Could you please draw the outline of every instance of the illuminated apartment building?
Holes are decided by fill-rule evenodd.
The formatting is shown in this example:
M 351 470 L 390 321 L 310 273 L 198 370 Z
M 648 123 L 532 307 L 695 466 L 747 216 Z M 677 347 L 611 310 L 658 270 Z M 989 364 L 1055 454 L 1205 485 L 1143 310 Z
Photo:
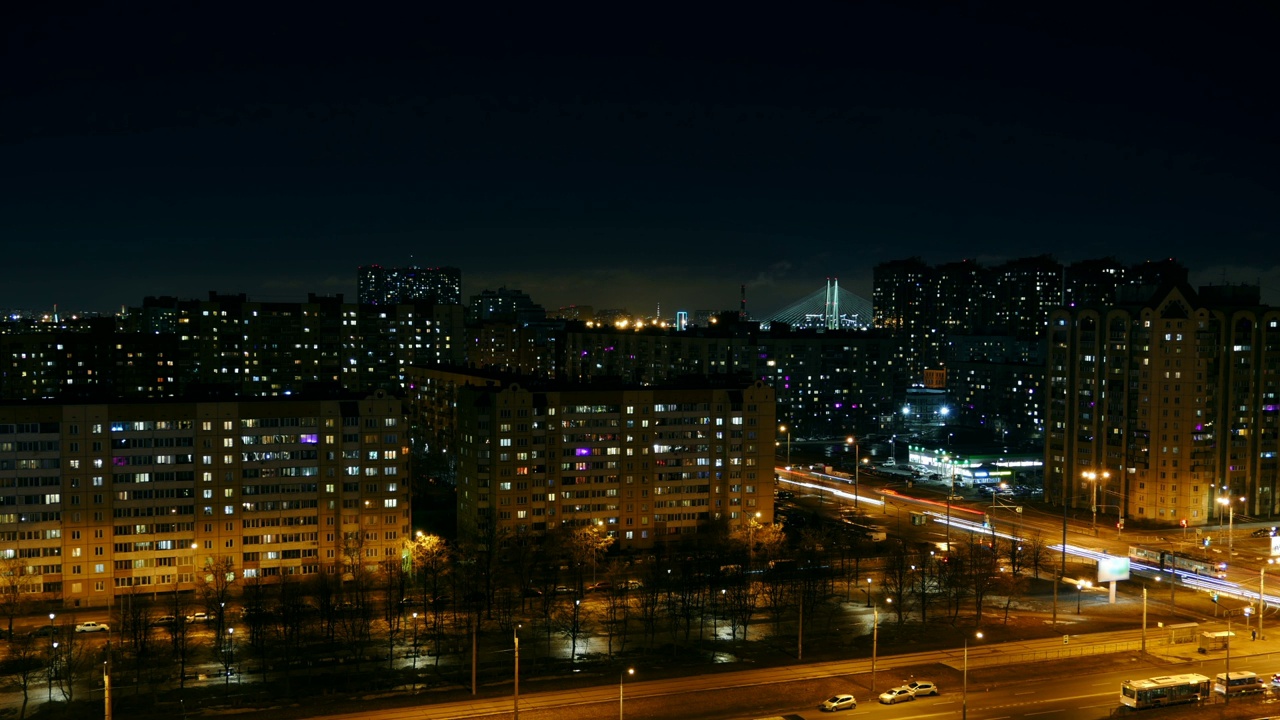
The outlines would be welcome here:
M 361 304 L 378 305 L 390 305 L 420 302 L 457 305 L 461 303 L 461 269 L 454 267 L 441 267 L 423 268 L 415 266 L 403 268 L 393 268 L 376 265 L 358 267 L 358 299 Z
M 1261 306 L 1258 287 L 1202 287 L 1197 293 L 1184 283 L 1173 283 L 1150 295 L 1125 297 L 1118 304 L 1060 308 L 1049 316 L 1045 467 L 1045 500 L 1087 510 L 1096 503 L 1100 516 L 1121 517 L 1160 526 L 1221 524 L 1227 515 L 1273 518 L 1278 510 L 1280 434 L 1280 308 Z
M 758 513 L 761 522 L 772 522 L 776 421 L 772 389 L 765 383 L 714 383 L 704 379 L 699 386 L 666 387 L 611 387 L 541 384 L 529 378 L 516 381 L 425 368 L 415 370 L 413 404 L 454 403 L 445 413 L 456 421 L 447 452 L 456 455 L 459 536 L 489 537 L 504 532 L 540 535 L 564 526 L 599 526 L 616 539 L 622 551 L 643 549 L 701 532 L 714 520 L 737 528 Z M 442 410 L 424 407 L 418 412 L 428 425 Z
M 74 606 L 106 606 L 112 596 L 136 591 L 165 592 L 194 590 L 200 567 L 229 560 L 239 581 L 277 581 L 286 574 L 302 580 L 320 573 L 345 576 L 359 567 L 375 573 L 385 561 L 396 559 L 410 530 L 408 437 L 399 399 L 377 393 L 368 398 L 345 400 L 263 400 L 232 402 L 165 402 L 88 405 L 0 405 L 0 565 L 6 569 L 0 592 L 17 592 Z

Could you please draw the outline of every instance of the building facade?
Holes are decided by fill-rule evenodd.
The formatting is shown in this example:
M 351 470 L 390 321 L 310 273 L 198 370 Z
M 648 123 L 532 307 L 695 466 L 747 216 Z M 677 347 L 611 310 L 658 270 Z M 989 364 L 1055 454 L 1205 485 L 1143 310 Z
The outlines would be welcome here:
M 1227 517 L 1273 518 L 1277 512 L 1277 457 L 1280 442 L 1280 309 L 1260 305 L 1257 287 L 1203 287 L 1197 292 L 1184 283 L 1170 284 L 1143 301 L 1121 305 L 1061 308 L 1050 314 L 1047 380 L 1045 475 L 1046 498 L 1076 508 L 1097 507 L 1097 513 L 1159 526 L 1217 526 Z
M 361 304 L 378 305 L 391 305 L 421 302 L 456 305 L 461 304 L 461 269 L 454 267 L 439 267 L 423 268 L 415 266 L 400 268 L 383 267 L 378 264 L 358 267 L 358 299 Z
M 705 531 L 709 523 L 722 523 L 730 529 L 743 526 L 750 518 L 772 523 L 776 424 L 772 389 L 764 382 L 676 387 L 609 387 L 493 381 L 479 376 L 470 381 L 460 374 L 424 368 L 416 372 L 423 391 L 410 399 L 415 404 L 450 401 L 456 429 L 442 434 L 454 444 L 445 451 L 457 456 L 458 517 L 460 536 L 544 535 L 559 528 L 595 526 L 615 538 L 622 551 L 642 550 Z M 441 410 L 424 407 L 417 414 L 428 424 Z
M 0 563 L 6 569 L 0 590 L 74 607 L 105 606 L 116 596 L 140 591 L 160 593 L 196 590 L 204 567 L 227 566 L 238 582 L 278 582 L 283 575 L 302 579 L 322 573 L 346 577 L 358 569 L 376 573 L 387 561 L 397 561 L 410 529 L 409 444 L 400 401 L 386 394 L 347 400 L 264 400 L 233 402 L 166 402 L 87 405 L 0 405 Z

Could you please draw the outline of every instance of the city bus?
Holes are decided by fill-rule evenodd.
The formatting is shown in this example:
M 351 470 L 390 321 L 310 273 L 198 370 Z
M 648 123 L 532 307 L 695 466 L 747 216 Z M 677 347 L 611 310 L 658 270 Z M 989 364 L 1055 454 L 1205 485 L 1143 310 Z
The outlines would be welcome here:
M 1124 706 L 1136 709 L 1143 709 L 1175 704 L 1197 702 L 1209 696 L 1210 690 L 1210 678 L 1199 674 L 1179 674 L 1181 675 L 1160 676 L 1147 679 L 1125 681 L 1122 685 L 1120 702 Z
M 1224 695 L 1233 695 L 1258 692 L 1262 692 L 1264 688 L 1262 681 L 1254 672 L 1246 671 L 1232 671 L 1217 674 L 1213 686 L 1214 692 Z

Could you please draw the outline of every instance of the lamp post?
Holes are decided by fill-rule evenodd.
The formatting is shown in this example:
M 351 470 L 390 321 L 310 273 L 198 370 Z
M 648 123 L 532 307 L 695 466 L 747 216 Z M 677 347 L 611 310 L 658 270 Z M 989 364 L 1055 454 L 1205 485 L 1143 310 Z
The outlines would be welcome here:
M 1086 587 L 1091 587 L 1092 585 L 1091 581 L 1077 581 L 1077 588 L 1078 592 L 1077 597 L 1077 615 L 1081 615 L 1081 600 L 1082 590 Z
M 791 433 L 788 427 L 784 424 L 779 426 L 779 431 L 785 433 L 787 441 L 786 448 L 786 468 L 789 472 L 791 468 Z
M 52 686 L 54 674 L 54 670 L 56 663 L 56 652 L 59 643 L 56 641 L 51 642 L 51 650 L 49 666 L 48 689 L 48 700 L 51 701 L 52 695 Z
M 53 670 L 58 643 L 51 639 L 57 637 L 57 632 L 55 622 L 56 614 L 52 612 L 48 615 L 50 623 L 51 648 L 49 666 L 48 689 L 49 699 L 51 702 L 53 675 Z
M 1095 535 L 1097 531 L 1096 519 L 1097 513 L 1097 484 L 1099 479 L 1106 481 L 1109 477 L 1109 472 L 1104 470 L 1101 473 L 1093 471 L 1086 471 L 1082 473 L 1083 477 L 1091 482 L 1092 490 L 1092 500 L 1091 504 L 1092 514 L 1092 529 Z
M 949 456 L 944 454 L 942 460 L 948 463 L 949 475 L 949 489 L 946 507 L 946 543 L 948 555 L 950 553 L 951 513 L 951 507 L 952 499 L 955 495 L 955 489 L 954 466 Z
M 624 682 L 626 675 L 634 675 L 634 668 L 628 668 L 620 674 L 619 689 L 619 720 L 623 720 L 624 700 Z
M 228 628 L 227 631 L 229 640 L 228 649 L 228 657 L 226 671 L 224 674 L 224 688 L 229 688 L 229 678 L 233 670 L 234 664 L 234 628 Z
M 963 684 L 962 687 L 962 720 L 967 720 L 967 678 L 968 664 L 967 653 L 968 637 L 966 636 L 964 640 Z M 977 632 L 975 636 L 978 639 L 983 639 L 983 633 Z
M 855 511 L 859 506 L 858 488 L 859 482 L 859 476 L 860 454 L 859 442 L 855 436 L 849 436 L 846 440 L 846 444 L 852 444 L 854 448 L 855 461 L 854 474 L 854 499 Z
M 1266 601 L 1265 598 L 1265 566 L 1260 568 L 1259 606 L 1258 613 L 1258 635 L 1259 639 L 1265 639 L 1263 635 L 1263 619 L 1265 612 Z M 1274 563 L 1274 559 L 1268 559 L 1268 563 Z
M 418 614 L 415 610 L 412 614 L 413 629 L 412 627 L 412 655 L 413 653 L 412 667 L 415 673 L 414 683 L 416 689 L 416 661 L 418 654 Z
M 871 600 L 872 590 L 872 585 L 873 581 L 871 577 L 866 579 L 867 585 L 866 591 L 867 595 L 867 602 L 866 607 L 871 608 L 872 606 Z
M 511 720 L 520 720 L 520 625 L 517 624 L 511 631 L 511 636 L 516 645 L 516 669 L 515 684 L 513 684 L 512 700 L 515 705 L 512 709 Z
M 876 669 L 878 645 L 878 606 L 873 609 L 873 651 L 871 669 L 872 670 L 870 691 L 872 699 L 876 697 L 875 691 Z

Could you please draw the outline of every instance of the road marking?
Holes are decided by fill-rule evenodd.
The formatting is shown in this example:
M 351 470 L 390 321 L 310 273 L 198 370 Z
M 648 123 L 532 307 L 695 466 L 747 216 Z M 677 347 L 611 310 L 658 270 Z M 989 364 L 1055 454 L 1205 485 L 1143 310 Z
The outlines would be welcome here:
M 1032 694 L 1037 692 L 1039 691 L 1031 690 L 1029 691 L 1018 692 L 1014 694 L 1017 695 L 1023 695 Z
M 1057 709 L 1055 710 L 1050 710 L 1038 712 L 1030 713 L 1024 713 L 1025 716 L 1030 716 L 1048 714 L 1052 713 L 1063 712 L 1063 709 Z

